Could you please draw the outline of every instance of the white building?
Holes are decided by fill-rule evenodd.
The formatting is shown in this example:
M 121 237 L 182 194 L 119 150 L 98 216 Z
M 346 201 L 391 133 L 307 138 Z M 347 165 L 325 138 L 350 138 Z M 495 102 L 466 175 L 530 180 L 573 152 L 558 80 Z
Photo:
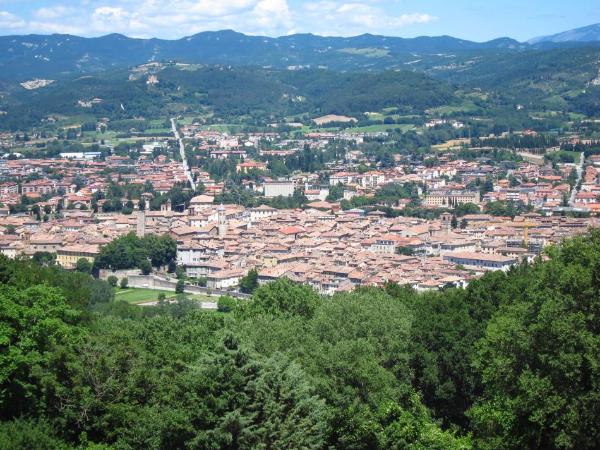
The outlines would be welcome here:
M 230 270 L 223 270 L 211 273 L 207 277 L 207 287 L 211 289 L 225 289 L 236 286 L 239 284 L 240 279 L 244 277 L 245 273 L 240 270 L 232 269 Z
M 263 186 L 264 188 L 264 197 L 275 197 L 280 196 L 289 197 L 294 194 L 295 186 L 294 182 L 291 180 L 279 180 L 275 181 L 266 181 Z

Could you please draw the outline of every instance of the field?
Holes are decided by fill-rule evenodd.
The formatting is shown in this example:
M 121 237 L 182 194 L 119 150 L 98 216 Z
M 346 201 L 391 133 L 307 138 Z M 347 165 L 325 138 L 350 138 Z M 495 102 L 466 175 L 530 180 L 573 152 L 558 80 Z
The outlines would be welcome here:
M 133 303 L 133 304 L 146 302 L 151 301 L 157 301 L 159 293 L 164 293 L 168 297 L 174 296 L 174 293 L 160 290 L 146 289 L 129 288 L 127 289 L 117 289 L 115 293 L 115 300 L 123 300 L 129 303 Z
M 175 293 L 173 292 L 153 289 L 133 288 L 128 288 L 126 289 L 116 289 L 115 296 L 115 300 L 123 300 L 129 303 L 136 304 L 148 302 L 157 301 L 160 293 L 164 293 L 167 299 L 175 297 Z M 198 295 L 188 295 L 189 299 L 197 301 L 212 302 L 216 301 L 218 297 L 211 297 L 204 295 L 196 294 Z
M 447 115 L 457 113 L 473 113 L 478 111 L 479 107 L 470 101 L 466 101 L 459 105 L 454 105 L 456 106 L 448 105 L 429 109 L 428 112 L 433 115 Z
M 348 54 L 362 56 L 372 58 L 378 58 L 385 57 L 389 55 L 389 50 L 384 48 L 374 48 L 370 47 L 368 48 L 348 48 L 340 49 L 339 52 Z
M 371 125 L 362 127 L 357 127 L 349 128 L 348 130 L 356 132 L 384 132 L 391 129 L 399 129 L 404 132 L 414 130 L 415 126 L 411 124 L 379 124 L 375 125 Z

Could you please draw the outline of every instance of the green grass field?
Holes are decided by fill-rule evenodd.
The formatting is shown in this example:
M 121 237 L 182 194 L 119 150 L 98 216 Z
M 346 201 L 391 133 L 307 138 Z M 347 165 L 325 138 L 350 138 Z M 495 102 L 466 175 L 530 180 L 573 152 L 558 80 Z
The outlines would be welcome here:
M 153 289 L 133 288 L 121 289 L 117 288 L 115 294 L 115 299 L 125 301 L 129 303 L 136 304 L 157 301 L 160 293 L 164 293 L 167 299 L 175 297 L 175 293 L 167 291 Z M 199 294 L 188 295 L 188 299 L 196 301 L 216 302 L 218 298 Z
M 456 113 L 472 113 L 478 111 L 479 109 L 473 102 L 469 101 L 465 101 L 460 105 L 449 105 L 432 108 L 428 110 L 430 114 L 439 115 L 451 114 Z
M 174 296 L 174 293 L 166 291 L 150 289 L 140 289 L 136 288 L 118 289 L 117 287 L 115 294 L 115 300 L 123 300 L 129 303 L 135 304 L 158 300 L 158 295 L 163 292 L 167 298 Z
M 356 127 L 350 128 L 347 130 L 358 132 L 384 132 L 390 129 L 399 129 L 404 132 L 415 129 L 415 126 L 411 124 L 380 124 L 376 125 L 373 125 L 361 127 Z

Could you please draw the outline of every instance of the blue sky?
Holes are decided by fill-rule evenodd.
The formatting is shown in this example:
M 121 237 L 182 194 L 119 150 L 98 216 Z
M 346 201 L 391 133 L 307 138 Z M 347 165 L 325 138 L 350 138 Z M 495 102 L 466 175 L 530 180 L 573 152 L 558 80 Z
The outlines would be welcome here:
M 246 33 L 272 36 L 309 32 L 322 35 L 340 35 L 347 36 L 369 33 L 408 37 L 445 34 L 466 39 L 481 41 L 507 36 L 522 40 L 600 22 L 600 0 L 594 0 L 362 0 L 0 0 L 0 35 L 32 33 L 68 33 L 86 36 L 95 36 L 116 32 L 136 37 L 178 38 L 207 30 L 232 29 Z

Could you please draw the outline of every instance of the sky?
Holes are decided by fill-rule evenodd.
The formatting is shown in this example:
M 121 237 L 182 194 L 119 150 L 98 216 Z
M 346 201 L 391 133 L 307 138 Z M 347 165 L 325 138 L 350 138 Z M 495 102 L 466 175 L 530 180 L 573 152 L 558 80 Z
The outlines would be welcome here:
M 483 41 L 506 36 L 522 41 L 538 36 L 551 34 L 600 22 L 600 0 L 594 0 L 162 0 L 0 0 L 0 35 L 68 33 L 83 36 L 97 36 L 113 33 L 121 33 L 132 37 L 176 39 L 203 31 L 230 29 L 253 35 L 278 36 L 296 33 L 311 33 L 329 36 L 351 36 L 367 33 L 406 37 L 447 35 L 477 41 Z

